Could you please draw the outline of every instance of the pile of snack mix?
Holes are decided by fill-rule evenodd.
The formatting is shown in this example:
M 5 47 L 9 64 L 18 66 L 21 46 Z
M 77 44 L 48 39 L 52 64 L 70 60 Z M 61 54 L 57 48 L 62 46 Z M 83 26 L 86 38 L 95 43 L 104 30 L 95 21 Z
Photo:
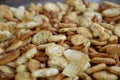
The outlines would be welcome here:
M 57 3 L 47 2 L 44 4 L 37 4 L 31 3 L 29 8 L 26 10 L 24 6 L 19 6 L 18 8 L 12 7 L 5 5 L 0 5 L 0 80 L 119 80 L 120 78 L 120 5 L 111 2 L 105 1 L 103 3 L 104 6 L 100 6 L 100 4 L 95 2 L 90 3 L 85 0 L 66 0 L 66 3 L 56 2 Z

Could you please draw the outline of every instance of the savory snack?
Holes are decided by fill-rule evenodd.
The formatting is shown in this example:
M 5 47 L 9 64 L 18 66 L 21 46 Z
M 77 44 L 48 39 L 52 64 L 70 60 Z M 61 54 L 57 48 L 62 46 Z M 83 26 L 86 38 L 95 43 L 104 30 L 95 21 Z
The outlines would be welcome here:
M 44 4 L 39 3 L 37 4 L 31 3 L 29 8 L 26 9 L 25 6 L 12 7 L 5 5 L 0 4 L 0 80 L 119 80 L 120 78 L 120 5 L 112 2 L 107 1 L 103 1 L 103 5 L 96 2 L 89 2 L 86 0 L 66 0 L 66 3 L 57 2 L 55 3 L 51 2 L 47 2 Z

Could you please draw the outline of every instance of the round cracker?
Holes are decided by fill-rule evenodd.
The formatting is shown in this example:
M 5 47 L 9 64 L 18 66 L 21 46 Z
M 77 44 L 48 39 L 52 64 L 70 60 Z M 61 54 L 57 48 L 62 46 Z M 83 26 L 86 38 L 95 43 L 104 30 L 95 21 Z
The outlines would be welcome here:
M 51 32 L 47 30 L 42 30 L 40 31 L 36 34 L 34 35 L 32 39 L 32 43 L 36 44 L 37 45 L 45 43 L 48 41 L 49 36 L 52 36 L 52 32 Z

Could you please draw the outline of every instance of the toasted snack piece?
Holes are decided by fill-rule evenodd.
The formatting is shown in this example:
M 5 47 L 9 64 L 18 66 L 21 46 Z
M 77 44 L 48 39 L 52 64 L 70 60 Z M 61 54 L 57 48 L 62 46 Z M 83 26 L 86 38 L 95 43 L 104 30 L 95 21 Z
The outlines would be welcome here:
M 36 47 L 40 50 L 46 49 L 45 48 L 48 46 L 55 45 L 55 43 L 47 43 L 45 44 L 41 44 Z
M 63 80 L 63 79 L 65 76 L 60 73 L 53 79 L 56 80 Z M 53 80 L 52 78 L 51 80 Z
M 81 63 L 81 67 L 79 64 L 78 66 L 78 62 L 71 62 L 71 63 L 67 65 L 65 69 L 63 70 L 62 74 L 66 76 L 72 77 L 76 75 L 77 75 L 78 71 L 80 73 L 79 71 L 81 71 L 81 74 L 84 70 L 84 67 L 82 65 L 87 63 L 83 62 L 85 63 Z M 82 62 L 82 61 L 81 60 L 81 62 Z
M 5 50 L 8 51 L 14 50 L 22 46 L 22 41 L 19 41 L 13 44 L 9 47 Z
M 64 48 L 61 46 L 54 44 L 56 45 L 51 45 L 46 47 L 45 49 L 45 53 L 49 56 L 54 56 L 52 55 L 57 56 L 62 56 L 64 52 Z
M 111 44 L 117 44 L 118 42 L 118 37 L 114 35 L 110 35 L 112 36 L 108 39 L 108 43 Z
M 76 27 L 78 26 L 74 23 L 59 23 L 59 27 L 64 28 L 69 28 Z
M 92 20 L 94 16 L 97 16 L 98 21 L 101 21 L 102 19 L 102 15 L 100 13 L 93 11 L 86 11 L 83 15 L 90 20 Z M 90 25 L 89 24 L 89 26 L 90 26 Z M 83 27 L 84 27 L 84 26 L 83 25 Z
M 92 24 L 92 20 L 85 16 L 81 16 L 79 17 L 80 25 L 81 26 L 86 27 L 90 27 Z
M 83 44 L 84 46 L 89 47 L 90 45 L 90 40 L 86 37 L 82 35 L 73 35 L 71 39 L 72 44 L 75 45 L 79 45 Z
M 92 2 L 88 4 L 88 6 L 87 10 L 90 11 L 95 11 L 99 9 L 99 4 L 95 2 Z
M 55 3 L 57 4 L 61 11 L 68 11 L 66 10 L 70 7 L 68 5 L 60 2 Z
M 106 53 L 111 54 L 117 55 L 120 56 L 120 45 L 119 44 L 117 45 L 111 45 L 111 46 L 107 48 Z
M 120 26 L 115 26 L 113 30 L 114 34 L 119 37 L 120 37 L 120 31 L 119 33 L 120 27 Z
M 95 37 L 100 37 L 98 38 L 102 41 L 107 40 L 111 37 L 110 36 L 106 31 L 106 29 L 102 27 L 102 26 L 97 23 L 93 23 L 91 27 L 90 27 L 93 33 L 94 38 Z
M 93 78 L 95 78 L 97 80 L 118 80 L 118 76 L 110 73 L 106 71 L 101 71 L 97 72 L 93 74 Z
M 16 67 L 16 71 L 17 73 L 22 72 L 24 72 L 28 71 L 27 66 L 25 65 L 20 65 Z
M 30 59 L 37 53 L 37 49 L 34 47 L 30 49 L 21 56 L 18 58 L 17 59 L 16 61 L 15 61 L 17 65 L 20 65 L 24 63 Z
M 10 9 L 7 5 L 0 5 L 0 12 L 1 10 L 0 14 L 0 18 L 4 20 L 4 16 L 6 15 L 10 17 L 11 19 L 13 16 L 13 15 Z M 2 21 L 1 19 L 0 22 Z
M 35 15 L 29 12 L 30 11 L 25 11 L 24 15 L 23 22 L 27 22 L 32 21 L 32 20 L 34 16 Z M 31 4 L 32 4 L 32 3 L 31 2 Z M 30 4 L 30 6 L 31 6 L 31 5 Z M 29 8 L 30 8 L 30 7 L 29 6 Z M 34 12 L 34 11 L 33 10 L 33 12 Z
M 101 52 L 106 51 L 107 54 L 112 54 L 120 56 L 120 45 L 118 44 L 110 44 L 108 45 L 107 45 L 101 48 L 100 50 Z
M 93 37 L 91 32 L 89 28 L 85 27 L 80 27 L 77 29 L 77 33 L 80 34 L 81 34 L 87 37 L 88 38 L 92 38 Z
M 38 60 L 34 59 L 30 59 L 30 60 L 27 64 L 28 67 L 31 72 L 40 68 L 41 66 L 41 64 Z M 34 64 L 34 65 L 33 66 L 33 64 Z
M 92 80 L 92 78 L 86 73 L 81 73 L 80 78 L 83 80 Z
M 63 46 L 65 50 L 70 48 L 70 45 L 65 43 L 63 43 L 63 45 L 61 46 Z
M 33 78 L 29 72 L 19 72 L 21 73 L 17 73 L 15 76 L 15 80 L 36 80 L 34 79 Z
M 79 55 L 80 57 L 81 53 L 82 52 L 75 50 L 68 49 L 64 51 L 64 55 L 66 59 L 70 62 L 77 60 L 77 58 L 73 58 L 73 56 L 77 57 Z
M 6 73 L 12 73 L 13 74 L 14 73 L 12 69 L 13 68 L 11 68 L 7 66 L 3 65 L 1 66 L 0 67 L 0 71 Z
M 106 69 L 106 67 L 107 67 L 105 63 L 101 63 L 101 64 L 96 65 L 87 69 L 86 72 L 89 74 L 99 71 Z
M 2 80 L 6 79 L 9 80 L 14 78 L 15 74 L 14 75 L 14 70 L 11 68 L 7 66 L 3 65 L 1 66 L 0 67 L 0 79 Z
M 116 75 L 120 76 L 120 67 L 118 66 L 112 66 L 107 68 L 109 72 L 110 72 Z
M 12 38 L 12 35 L 10 31 L 6 30 L 1 31 L 0 29 L 0 41 L 4 41 Z
M 0 22 L 0 26 L 1 24 L 0 29 L 2 31 L 11 29 L 10 28 L 6 23 L 2 22 Z
M 71 24 L 77 23 L 79 23 L 79 19 L 77 15 L 77 13 L 70 11 L 72 12 L 68 12 L 70 13 L 66 15 L 65 18 L 74 23 Z M 72 26 L 73 25 L 71 25 L 71 26 Z
M 50 80 L 55 80 L 56 76 L 55 74 L 55 76 L 47 77 L 42 79 L 43 80 L 45 79 Z M 59 74 L 58 73 L 58 75 L 59 75 Z M 41 80 L 41 77 L 40 79 Z M 58 78 L 58 80 L 59 80 L 59 79 Z M 61 79 L 60 78 L 60 80 L 61 80 Z
M 101 41 L 93 39 L 90 39 L 92 45 L 97 45 L 101 46 L 102 45 L 106 45 L 107 43 L 107 41 Z
M 32 30 L 28 29 L 22 28 L 24 29 L 19 29 L 17 33 L 17 36 L 20 36 L 26 33 L 32 32 L 30 31 Z
M 32 37 L 30 37 L 27 39 L 22 41 L 22 46 L 25 46 L 31 42 L 32 42 Z
M 42 69 L 39 69 L 32 72 L 32 76 L 35 77 L 49 77 L 57 75 L 59 72 L 59 70 L 55 68 L 46 68 Z
M 63 15 L 65 15 L 65 13 L 66 12 L 62 11 L 58 13 L 58 21 L 62 21 L 63 19 Z M 56 25 L 53 25 L 57 27 L 58 27 L 57 23 Z M 55 3 L 58 5 L 59 2 Z M 67 7 L 69 6 L 67 5 L 66 5 Z M 63 9 L 67 10 L 64 8 L 63 8 Z M 62 5 L 62 7 L 63 7 L 63 6 Z
M 57 42 L 61 40 L 64 40 L 62 41 L 66 40 L 66 36 L 64 35 L 52 35 L 54 36 L 50 36 L 48 39 L 49 42 Z
M 50 56 L 48 62 L 48 66 L 53 68 L 57 68 L 57 69 L 61 70 L 65 68 L 67 66 L 68 62 L 63 56 Z
M 16 18 L 20 20 L 23 20 L 24 16 L 25 8 L 24 6 L 21 6 L 17 8 L 11 7 L 10 8 L 10 9 Z
M 27 32 L 18 37 L 18 39 L 22 40 L 26 40 L 31 37 L 34 33 L 30 31 L 28 32 Z
M 32 41 L 33 43 L 37 45 L 42 44 L 47 42 L 49 37 L 52 36 L 52 32 L 51 32 L 47 30 L 42 30 L 40 31 L 36 34 L 33 36 Z
M 29 9 L 30 11 L 34 11 L 41 12 L 43 11 L 42 4 L 40 4 L 40 3 L 36 5 L 33 3 L 31 3 Z
M 115 8 L 120 7 L 120 5 L 109 1 L 103 1 L 104 6 L 110 8 Z
M 96 58 L 92 58 L 91 61 L 93 63 L 97 64 L 104 63 L 108 65 L 112 65 L 116 64 L 116 61 L 114 59 L 110 58 L 102 58 L 94 57 Z
M 107 9 L 102 12 L 102 15 L 106 17 L 114 17 L 119 15 L 120 13 L 120 9 L 118 8 L 109 8 L 111 9 Z
M 80 73 L 81 72 L 82 73 L 85 69 L 86 67 L 84 66 L 88 65 L 89 61 L 89 59 L 88 55 L 79 51 L 73 50 L 68 49 L 68 51 L 67 49 L 64 53 L 65 58 L 66 57 L 70 64 L 68 64 L 65 68 L 62 73 L 63 74 L 67 76 L 72 77 L 76 75 L 77 73 L 78 75 L 78 71 Z
M 100 25 L 107 29 L 112 30 L 114 29 L 114 26 L 111 24 L 106 23 L 102 22 L 99 22 Z
M 37 27 L 41 25 L 40 24 L 34 21 L 28 21 L 30 22 L 25 22 L 17 24 L 16 28 L 23 28 L 32 29 Z
M 49 20 L 45 15 L 35 15 L 37 16 L 33 17 L 34 22 L 39 26 L 42 25 L 43 22 L 43 18 L 48 24 Z
M 5 50 L 4 49 L 0 47 L 0 54 L 4 52 Z
M 6 65 L 9 67 L 14 68 L 18 67 L 17 66 L 15 62 L 8 62 Z
M 77 29 L 77 27 L 69 27 L 67 28 L 62 28 L 57 31 L 61 33 L 63 32 L 76 31 Z
M 47 3 L 43 5 L 43 8 L 47 11 L 52 11 L 56 12 L 60 11 L 59 7 L 54 3 L 48 2 Z
M 66 0 L 66 3 L 71 6 L 74 6 L 75 7 L 75 11 L 76 10 L 83 12 L 86 10 L 86 6 L 83 4 L 82 0 Z M 79 6 L 80 5 L 82 6 Z
M 77 76 L 72 77 L 65 78 L 62 80 L 79 80 L 79 77 Z
M 12 61 L 19 57 L 20 53 L 20 51 L 18 50 L 13 50 L 13 51 L 6 53 L 4 53 L 0 54 L 0 65 L 2 65 Z

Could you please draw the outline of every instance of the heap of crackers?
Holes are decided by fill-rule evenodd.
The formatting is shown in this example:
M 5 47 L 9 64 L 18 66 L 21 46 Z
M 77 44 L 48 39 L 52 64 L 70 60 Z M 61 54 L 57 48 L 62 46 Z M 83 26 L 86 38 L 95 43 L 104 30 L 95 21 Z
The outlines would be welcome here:
M 0 5 L 0 80 L 119 80 L 120 78 L 120 5 L 112 2 L 106 1 L 103 2 L 103 6 L 96 2 L 88 2 L 85 0 L 66 0 L 65 3 L 58 2 L 54 3 L 50 2 L 46 2 L 45 4 L 38 3 L 38 4 L 31 3 L 27 10 L 24 6 L 14 7 L 4 5 Z

